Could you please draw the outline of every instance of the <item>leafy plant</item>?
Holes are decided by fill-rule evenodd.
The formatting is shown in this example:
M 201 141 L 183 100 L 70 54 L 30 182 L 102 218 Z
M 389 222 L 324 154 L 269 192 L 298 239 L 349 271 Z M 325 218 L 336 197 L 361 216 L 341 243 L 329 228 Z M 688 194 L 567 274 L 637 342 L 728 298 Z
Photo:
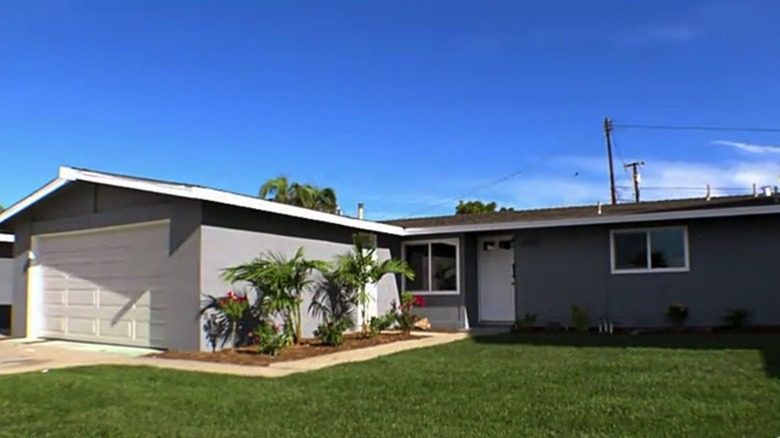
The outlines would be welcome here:
M 748 309 L 742 308 L 735 308 L 727 310 L 727 311 L 724 317 L 724 321 L 729 327 L 736 328 L 740 328 L 744 327 L 748 325 L 749 313 Z
M 369 329 L 368 334 L 373 337 L 379 334 L 383 331 L 390 329 L 396 322 L 398 318 L 398 313 L 395 308 L 395 304 L 390 310 L 388 310 L 383 316 L 372 317 L 369 324 Z
M 257 306 L 263 316 L 278 314 L 282 316 L 285 327 L 293 330 L 295 343 L 301 343 L 302 337 L 301 306 L 304 294 L 313 284 L 312 273 L 316 270 L 326 271 L 331 267 L 328 263 L 317 260 L 308 260 L 304 258 L 303 248 L 301 246 L 290 259 L 281 254 L 267 253 L 249 262 L 223 270 L 223 279 L 231 283 L 244 282 L 249 283 L 256 291 L 258 296 Z
M 689 315 L 689 311 L 687 307 L 683 304 L 679 303 L 673 303 L 668 305 L 666 315 L 672 325 L 679 328 L 683 326 Z
M 321 272 L 322 278 L 317 282 L 315 291 L 309 307 L 309 312 L 324 321 L 331 321 L 346 318 L 351 322 L 349 328 L 354 327 L 354 321 L 351 319 L 355 309 L 357 291 L 351 284 L 344 279 L 338 269 L 329 269 Z
M 401 295 L 401 303 L 398 307 L 398 312 L 396 315 L 396 321 L 401 331 L 405 333 L 410 333 L 418 319 L 416 315 L 414 315 L 413 311 L 415 307 L 424 307 L 424 299 L 420 296 L 416 296 L 408 292 L 403 292 Z M 395 301 L 392 306 L 395 307 Z
M 526 313 L 523 317 L 516 319 L 511 329 L 514 332 L 518 332 L 525 331 L 535 326 L 537 321 L 537 315 L 533 313 Z
M 292 329 L 288 326 L 263 320 L 253 331 L 253 335 L 257 348 L 260 353 L 267 354 L 274 356 L 278 355 L 283 349 L 293 343 Z
M 337 346 L 343 344 L 344 340 L 344 332 L 352 326 L 353 322 L 348 318 L 341 318 L 325 322 L 319 325 L 313 334 L 325 345 Z
M 353 250 L 348 254 L 337 256 L 337 269 L 339 278 L 358 292 L 354 300 L 360 307 L 363 334 L 368 334 L 367 308 L 372 298 L 367 291 L 367 284 L 376 283 L 387 274 L 401 274 L 410 279 L 414 279 L 414 273 L 404 260 L 391 259 L 380 262 L 376 260 L 376 248 L 372 245 L 367 245 L 362 235 L 356 233 L 353 237 Z
M 247 296 L 244 294 L 237 294 L 231 290 L 224 296 L 218 297 L 207 295 L 200 310 L 200 315 L 207 315 L 204 324 L 204 328 L 214 352 L 221 339 L 221 345 L 230 344 L 231 348 L 235 348 L 239 341 L 239 331 L 244 320 L 250 308 Z
M 338 208 L 336 193 L 334 189 L 328 187 L 324 188 L 320 188 L 309 184 L 302 184 L 295 182 L 290 182 L 286 176 L 282 175 L 271 179 L 262 185 L 259 191 L 259 197 L 265 199 L 275 202 L 293 205 L 310 209 L 331 213 L 335 213 Z
M 576 305 L 572 305 L 570 308 L 572 325 L 579 331 L 587 331 L 589 327 L 589 317 L 587 309 L 583 307 Z

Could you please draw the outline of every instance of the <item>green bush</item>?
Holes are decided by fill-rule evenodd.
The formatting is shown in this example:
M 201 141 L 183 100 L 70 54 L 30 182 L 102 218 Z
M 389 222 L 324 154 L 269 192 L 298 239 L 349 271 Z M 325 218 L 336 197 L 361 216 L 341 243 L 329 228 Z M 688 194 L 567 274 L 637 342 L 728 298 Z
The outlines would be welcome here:
M 587 309 L 583 307 L 577 305 L 573 305 L 570 307 L 571 313 L 571 321 L 573 326 L 579 331 L 587 331 L 589 327 L 589 317 Z
M 294 339 L 294 328 L 290 323 L 283 325 L 266 321 L 261 321 L 255 329 L 253 333 L 257 349 L 260 353 L 267 354 L 274 356 L 278 355 L 282 350 L 293 343 Z
M 416 307 L 424 307 L 424 299 L 420 296 L 416 296 L 408 292 L 403 292 L 401 295 L 401 303 L 398 307 L 399 311 L 396 315 L 396 321 L 401 331 L 405 333 L 409 333 L 414 329 L 414 325 L 418 319 L 414 314 L 412 310 Z M 396 306 L 395 301 L 393 305 L 394 309 Z
M 666 315 L 671 324 L 675 327 L 682 327 L 685 323 L 689 315 L 689 311 L 686 305 L 679 303 L 673 303 L 668 305 L 666 312 Z
M 741 308 L 736 308 L 732 309 L 728 309 L 724 317 L 724 320 L 727 326 L 734 328 L 740 328 L 744 327 L 748 324 L 749 312 L 747 309 Z
M 517 318 L 514 323 L 511 329 L 514 332 L 520 332 L 525 331 L 535 326 L 537 321 L 537 315 L 533 313 L 527 313 L 521 318 Z
M 344 333 L 352 324 L 350 320 L 346 318 L 341 318 L 336 320 L 324 322 L 318 326 L 314 333 L 315 337 L 317 338 L 325 345 L 337 346 L 343 344 L 344 340 Z
M 383 316 L 372 317 L 369 324 L 369 330 L 368 334 L 372 337 L 377 335 L 383 331 L 390 329 L 395 323 L 397 319 L 397 313 L 395 307 L 387 312 Z

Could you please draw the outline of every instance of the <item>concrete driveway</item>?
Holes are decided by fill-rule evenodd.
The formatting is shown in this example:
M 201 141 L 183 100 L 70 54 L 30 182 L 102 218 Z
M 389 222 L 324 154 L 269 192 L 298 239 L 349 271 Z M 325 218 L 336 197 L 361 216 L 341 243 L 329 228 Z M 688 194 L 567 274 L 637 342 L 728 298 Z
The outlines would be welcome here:
M 87 365 L 120 364 L 127 364 L 133 362 L 135 358 L 148 354 L 155 351 L 141 348 L 133 348 L 86 344 L 61 341 L 53 341 L 18 339 L 5 339 L 0 341 L 0 374 L 11 374 L 32 371 L 53 369 Z

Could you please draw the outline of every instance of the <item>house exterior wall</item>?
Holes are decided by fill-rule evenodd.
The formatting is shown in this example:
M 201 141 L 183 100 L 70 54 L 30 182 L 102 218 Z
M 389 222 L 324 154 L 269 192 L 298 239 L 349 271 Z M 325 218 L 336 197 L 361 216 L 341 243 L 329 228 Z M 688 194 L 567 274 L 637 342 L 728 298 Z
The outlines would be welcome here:
M 403 240 L 401 244 L 410 243 L 425 242 L 429 240 L 458 238 L 459 273 L 459 295 L 433 293 L 421 294 L 425 301 L 424 307 L 415 309 L 415 314 L 422 318 L 428 318 L 433 328 L 458 329 L 464 329 L 477 324 L 478 319 L 477 279 L 476 239 L 473 234 L 460 233 L 428 236 L 417 236 Z
M 780 246 L 780 215 L 695 220 L 671 223 L 633 224 L 629 226 L 562 228 L 517 231 L 515 248 L 516 272 L 516 316 L 521 317 L 527 313 L 537 313 L 539 323 L 558 322 L 565 325 L 570 324 L 570 305 L 576 304 L 587 308 L 593 325 L 602 317 L 607 317 L 619 325 L 635 327 L 667 326 L 665 311 L 668 304 L 675 302 L 687 304 L 690 314 L 687 324 L 694 326 L 721 325 L 725 310 L 742 306 L 751 312 L 751 324 L 780 325 L 780 270 L 776 270 L 777 250 Z M 610 230 L 625 228 L 645 228 L 683 224 L 688 229 L 690 272 L 671 273 L 611 274 Z
M 12 332 L 14 336 L 26 336 L 28 309 L 27 302 L 29 254 L 34 236 L 39 234 L 69 232 L 133 224 L 161 220 L 170 220 L 170 246 L 171 268 L 168 287 L 177 295 L 175 304 L 168 308 L 168 348 L 179 349 L 197 349 L 199 344 L 197 315 L 200 293 L 199 286 L 198 261 L 200 254 L 200 236 L 199 231 L 201 203 L 197 201 L 161 196 L 138 191 L 77 182 L 72 183 L 13 218 L 10 223 L 16 238 L 13 254 L 13 311 Z
M 201 230 L 200 285 L 203 294 L 222 295 L 234 286 L 225 283 L 220 277 L 221 271 L 225 268 L 249 261 L 264 253 L 270 252 L 290 256 L 303 246 L 305 258 L 332 261 L 336 256 L 349 253 L 352 248 L 352 236 L 357 230 L 326 224 L 288 218 L 277 215 L 236 209 L 219 205 L 206 204 Z M 377 302 L 379 315 L 388 310 L 391 302 L 398 299 L 399 289 L 396 276 L 388 275 L 379 282 Z M 379 261 L 397 257 L 398 240 L 392 237 L 379 235 L 377 239 Z M 310 314 L 309 309 L 312 297 L 311 293 L 305 295 L 302 310 L 303 336 L 311 336 L 320 322 L 318 318 Z M 200 349 L 205 350 L 210 349 L 206 332 L 200 327 Z M 234 285 L 240 290 L 242 285 Z

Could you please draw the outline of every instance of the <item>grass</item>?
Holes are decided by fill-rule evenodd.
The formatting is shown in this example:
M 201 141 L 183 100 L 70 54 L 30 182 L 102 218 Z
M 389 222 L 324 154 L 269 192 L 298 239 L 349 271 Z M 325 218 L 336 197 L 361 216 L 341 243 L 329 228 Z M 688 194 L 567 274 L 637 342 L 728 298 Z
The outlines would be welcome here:
M 285 437 L 315 436 L 418 437 L 434 436 L 601 437 L 635 436 L 780 437 L 780 376 L 778 370 L 780 335 L 582 336 L 536 334 L 484 338 L 398 354 L 363 363 L 347 365 L 280 379 L 255 379 L 129 367 L 92 367 L 0 377 L 0 436 L 46 436 L 83 437 L 98 436 L 223 437 L 262 436 Z

